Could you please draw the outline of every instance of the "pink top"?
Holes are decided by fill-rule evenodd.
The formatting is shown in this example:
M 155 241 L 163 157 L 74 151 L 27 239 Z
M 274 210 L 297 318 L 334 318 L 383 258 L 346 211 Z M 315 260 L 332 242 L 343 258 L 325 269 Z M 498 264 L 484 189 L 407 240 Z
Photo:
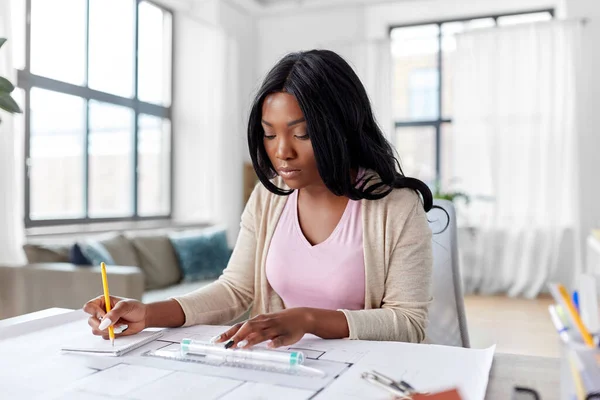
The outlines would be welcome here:
M 266 263 L 266 276 L 270 285 L 281 298 L 287 308 L 308 307 L 334 310 L 341 309 L 355 310 L 364 309 L 365 291 L 365 271 L 363 245 L 363 231 L 360 201 L 349 200 L 345 210 L 335 229 L 326 240 L 313 246 L 305 237 L 299 224 L 297 208 L 298 191 L 296 189 L 288 198 L 270 243 Z

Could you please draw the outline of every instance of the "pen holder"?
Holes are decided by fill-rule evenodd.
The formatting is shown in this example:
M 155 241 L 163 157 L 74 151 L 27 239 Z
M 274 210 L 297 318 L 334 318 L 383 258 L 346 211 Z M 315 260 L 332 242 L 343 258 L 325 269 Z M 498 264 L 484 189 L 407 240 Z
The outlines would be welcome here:
M 600 399 L 600 348 L 590 348 L 580 341 L 574 340 L 568 343 L 561 342 L 560 383 L 560 387 L 561 399 L 570 399 L 572 398 L 584 400 L 591 399 Z

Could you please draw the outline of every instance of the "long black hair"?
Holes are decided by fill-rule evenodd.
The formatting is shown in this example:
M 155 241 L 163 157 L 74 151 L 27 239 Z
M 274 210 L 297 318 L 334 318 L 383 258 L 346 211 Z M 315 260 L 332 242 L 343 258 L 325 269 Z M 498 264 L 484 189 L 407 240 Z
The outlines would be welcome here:
M 270 93 L 286 92 L 294 96 L 306 120 L 308 134 L 312 144 L 319 173 L 323 181 L 330 191 L 339 196 L 345 196 L 354 200 L 364 199 L 373 200 L 383 198 L 395 188 L 410 188 L 421 194 L 426 212 L 432 208 L 432 193 L 426 184 L 419 180 L 405 176 L 390 144 L 385 138 L 374 117 L 366 90 L 350 65 L 336 53 L 328 50 L 310 50 L 310 51 L 290 53 L 281 59 L 268 73 L 254 100 L 249 117 L 248 132 L 248 146 L 255 171 L 262 184 L 274 194 L 285 195 L 292 193 L 276 186 L 271 181 L 276 175 L 263 144 L 264 131 L 261 123 L 263 102 Z M 367 174 L 357 182 L 353 182 L 351 172 L 362 168 L 374 174 Z

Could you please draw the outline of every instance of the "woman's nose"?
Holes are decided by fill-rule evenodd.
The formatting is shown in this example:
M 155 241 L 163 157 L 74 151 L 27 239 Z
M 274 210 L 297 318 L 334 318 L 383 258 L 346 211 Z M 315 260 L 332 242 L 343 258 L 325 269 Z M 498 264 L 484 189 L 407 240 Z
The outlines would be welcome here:
M 295 157 L 295 152 L 291 143 L 287 138 L 278 138 L 277 148 L 275 156 L 279 159 L 284 160 L 291 159 Z

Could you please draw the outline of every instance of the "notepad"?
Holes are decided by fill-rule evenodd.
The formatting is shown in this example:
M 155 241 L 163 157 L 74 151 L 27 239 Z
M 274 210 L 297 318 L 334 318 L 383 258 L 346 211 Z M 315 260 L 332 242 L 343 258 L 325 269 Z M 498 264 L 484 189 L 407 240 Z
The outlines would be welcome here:
M 163 330 L 148 329 L 134 335 L 115 338 L 115 346 L 113 347 L 110 341 L 97 336 L 91 335 L 82 336 L 64 345 L 61 349 L 63 352 L 92 354 L 110 356 L 121 356 L 146 344 L 155 340 L 163 335 Z

